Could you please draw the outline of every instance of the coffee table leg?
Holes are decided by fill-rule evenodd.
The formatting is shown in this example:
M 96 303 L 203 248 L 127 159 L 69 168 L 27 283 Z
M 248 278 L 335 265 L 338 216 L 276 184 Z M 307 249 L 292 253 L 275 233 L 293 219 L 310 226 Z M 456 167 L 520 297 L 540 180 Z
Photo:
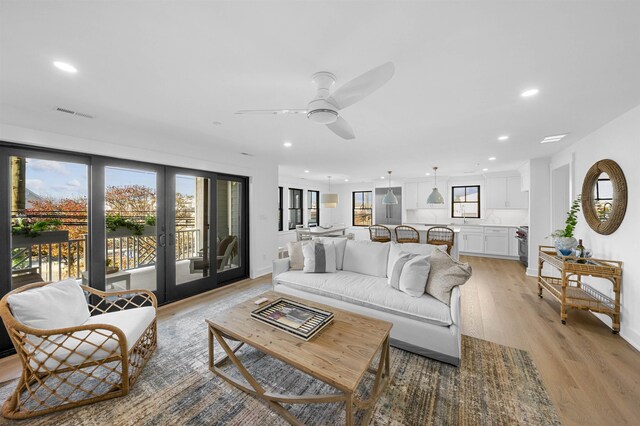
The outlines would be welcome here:
M 348 394 L 346 395 L 345 406 L 345 422 L 346 426 L 352 426 L 353 424 L 353 416 L 354 412 L 353 407 L 353 394 Z

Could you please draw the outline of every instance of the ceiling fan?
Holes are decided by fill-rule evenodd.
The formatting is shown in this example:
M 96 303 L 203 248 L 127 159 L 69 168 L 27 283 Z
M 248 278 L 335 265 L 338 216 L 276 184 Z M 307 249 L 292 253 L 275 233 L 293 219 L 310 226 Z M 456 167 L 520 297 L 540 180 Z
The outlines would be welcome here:
M 336 80 L 335 75 L 329 72 L 317 72 L 312 77 L 312 82 L 317 86 L 317 94 L 308 104 L 306 109 L 283 109 L 261 110 L 239 110 L 234 114 L 305 114 L 309 120 L 317 123 L 324 124 L 337 135 L 345 139 L 354 139 L 355 135 L 350 125 L 344 120 L 339 112 L 343 109 L 363 99 L 380 88 L 389 81 L 395 72 L 395 68 L 393 62 L 387 62 L 355 78 L 330 94 L 330 89 Z

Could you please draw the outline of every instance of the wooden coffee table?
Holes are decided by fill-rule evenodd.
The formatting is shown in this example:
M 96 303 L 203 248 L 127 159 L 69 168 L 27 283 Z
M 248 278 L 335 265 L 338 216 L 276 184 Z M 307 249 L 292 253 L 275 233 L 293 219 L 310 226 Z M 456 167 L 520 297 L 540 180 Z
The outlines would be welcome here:
M 362 424 L 368 424 L 375 404 L 389 380 L 389 335 L 392 323 L 352 313 L 310 301 L 274 292 L 268 292 L 215 314 L 207 319 L 209 340 L 209 367 L 211 371 L 231 384 L 248 393 L 263 400 L 291 424 L 300 425 L 300 421 L 280 404 L 305 404 L 345 402 L 346 425 L 353 425 L 355 409 L 366 410 Z M 319 395 L 289 395 L 274 393 L 263 388 L 246 369 L 235 353 L 245 343 L 335 388 L 338 392 Z M 267 324 L 251 318 L 250 312 L 257 308 L 253 301 L 265 296 L 270 302 L 282 297 L 335 313 L 333 322 L 307 342 Z M 376 376 L 369 398 L 365 400 L 358 397 L 356 389 L 367 372 Z M 218 367 L 229 359 L 251 387 L 232 377 Z M 218 360 L 214 360 L 214 338 L 226 353 Z M 379 352 L 380 358 L 375 367 L 371 366 L 374 358 Z M 227 341 L 237 342 L 232 348 Z

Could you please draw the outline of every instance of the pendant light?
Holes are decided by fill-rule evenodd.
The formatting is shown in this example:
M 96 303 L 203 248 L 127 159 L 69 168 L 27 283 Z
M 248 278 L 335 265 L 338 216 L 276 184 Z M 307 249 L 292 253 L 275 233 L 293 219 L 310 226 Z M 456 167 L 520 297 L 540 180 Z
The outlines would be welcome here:
M 434 173 L 434 187 L 432 192 L 429 196 L 427 200 L 427 204 L 444 204 L 444 200 L 443 196 L 439 193 L 437 186 L 437 171 L 438 167 L 433 167 Z
M 394 205 L 398 204 L 398 200 L 391 188 L 391 171 L 388 171 L 389 177 L 389 185 L 388 190 L 386 194 L 383 198 L 382 200 L 382 204 L 389 205 Z
M 326 208 L 336 208 L 338 203 L 338 194 L 334 193 L 331 193 L 331 176 L 328 176 L 329 184 L 329 192 L 321 195 L 321 204 Z

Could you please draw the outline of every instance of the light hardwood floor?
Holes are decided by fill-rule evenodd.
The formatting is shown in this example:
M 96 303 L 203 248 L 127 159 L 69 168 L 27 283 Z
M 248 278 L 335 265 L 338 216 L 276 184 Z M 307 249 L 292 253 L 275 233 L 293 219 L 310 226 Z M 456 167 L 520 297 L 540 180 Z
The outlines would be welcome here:
M 567 325 L 560 324 L 558 304 L 547 295 L 542 299 L 537 297 L 536 279 L 524 276 L 524 267 L 515 261 L 473 257 L 466 257 L 473 267 L 473 277 L 462 289 L 462 333 L 468 335 L 529 351 L 540 373 L 564 425 L 638 424 L 640 417 L 640 353 L 588 312 L 570 310 Z M 199 296 L 160 308 L 158 317 L 162 321 L 180 313 L 195 309 L 215 299 L 268 281 L 269 276 L 254 280 L 248 280 Z M 0 361 L 0 383 L 19 374 L 19 366 L 14 356 Z

